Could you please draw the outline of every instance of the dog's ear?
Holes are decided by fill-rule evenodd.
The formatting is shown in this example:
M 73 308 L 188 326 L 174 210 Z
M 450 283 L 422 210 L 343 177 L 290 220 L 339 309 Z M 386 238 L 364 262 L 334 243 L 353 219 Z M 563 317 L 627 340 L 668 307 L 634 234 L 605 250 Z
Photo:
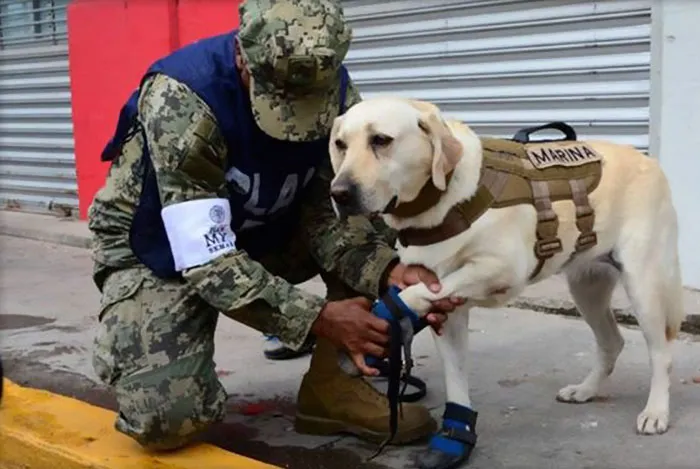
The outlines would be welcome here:
M 329 144 L 328 149 L 332 167 L 334 171 L 337 171 L 337 165 L 339 162 L 339 151 L 336 145 L 337 136 L 344 117 L 343 115 L 338 115 L 333 121 L 330 133 Z
M 344 117 L 343 115 L 338 115 L 333 119 L 331 129 L 330 136 L 332 141 L 334 139 L 339 129 L 341 124 Z
M 459 161 L 462 155 L 463 149 L 461 142 L 456 138 L 440 116 L 437 111 L 428 111 L 422 113 L 418 123 L 419 128 L 428 135 L 431 141 L 433 151 L 432 160 L 432 180 L 435 187 L 443 191 L 446 189 L 446 175 L 453 170 Z

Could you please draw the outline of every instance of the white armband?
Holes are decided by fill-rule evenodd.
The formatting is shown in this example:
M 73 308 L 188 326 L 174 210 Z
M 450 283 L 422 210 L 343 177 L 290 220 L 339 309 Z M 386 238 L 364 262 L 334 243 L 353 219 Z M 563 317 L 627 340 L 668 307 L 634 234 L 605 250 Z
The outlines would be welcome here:
M 231 220 L 231 213 L 229 200 L 222 198 L 192 200 L 168 206 L 162 209 L 161 214 L 175 263 L 175 269 L 179 272 L 192 267 L 204 264 L 228 252 L 234 251 L 236 237 L 230 226 Z

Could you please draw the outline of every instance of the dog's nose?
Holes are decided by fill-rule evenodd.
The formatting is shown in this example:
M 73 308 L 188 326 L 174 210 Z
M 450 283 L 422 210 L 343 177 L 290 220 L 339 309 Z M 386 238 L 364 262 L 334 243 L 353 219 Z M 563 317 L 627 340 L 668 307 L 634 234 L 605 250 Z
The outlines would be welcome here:
M 331 196 L 335 202 L 339 205 L 348 205 L 351 201 L 352 197 L 351 190 L 349 185 L 342 184 L 331 187 Z

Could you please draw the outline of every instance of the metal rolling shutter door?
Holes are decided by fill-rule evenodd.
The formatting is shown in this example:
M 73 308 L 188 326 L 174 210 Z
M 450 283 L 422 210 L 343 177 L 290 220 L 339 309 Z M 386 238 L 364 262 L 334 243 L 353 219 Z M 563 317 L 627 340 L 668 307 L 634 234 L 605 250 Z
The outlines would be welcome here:
M 384 94 L 401 95 L 434 102 L 450 116 L 462 120 L 482 135 L 509 137 L 520 128 L 561 119 L 575 127 L 581 138 L 602 138 L 633 145 L 647 152 L 649 127 L 651 0 L 625 0 L 589 1 L 559 0 L 498 0 L 482 1 L 430 0 L 373 2 L 362 0 L 350 0 L 343 3 L 346 16 L 354 30 L 354 38 L 346 63 L 364 98 Z M 560 137 L 555 131 L 541 136 Z
M 71 215 L 78 207 L 73 139 L 66 25 L 66 6 L 69 0 L 0 0 L 0 208 L 22 211 Z

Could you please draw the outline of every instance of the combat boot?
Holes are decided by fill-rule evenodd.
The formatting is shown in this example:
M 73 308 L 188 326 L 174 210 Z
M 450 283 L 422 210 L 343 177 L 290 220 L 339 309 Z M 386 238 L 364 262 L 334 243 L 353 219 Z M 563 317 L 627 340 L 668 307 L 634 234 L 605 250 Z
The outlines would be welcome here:
M 345 373 L 338 365 L 338 350 L 327 340 L 318 338 L 316 347 L 312 355 L 310 368 L 303 378 L 298 395 L 295 428 L 297 432 L 305 434 L 324 435 L 348 433 L 373 443 L 382 443 L 389 435 L 389 403 L 387 398 L 362 377 L 353 377 Z M 399 417 L 397 432 L 391 444 L 406 444 L 427 436 L 436 430 L 437 424 L 424 406 L 418 404 L 403 403 L 403 418 Z

